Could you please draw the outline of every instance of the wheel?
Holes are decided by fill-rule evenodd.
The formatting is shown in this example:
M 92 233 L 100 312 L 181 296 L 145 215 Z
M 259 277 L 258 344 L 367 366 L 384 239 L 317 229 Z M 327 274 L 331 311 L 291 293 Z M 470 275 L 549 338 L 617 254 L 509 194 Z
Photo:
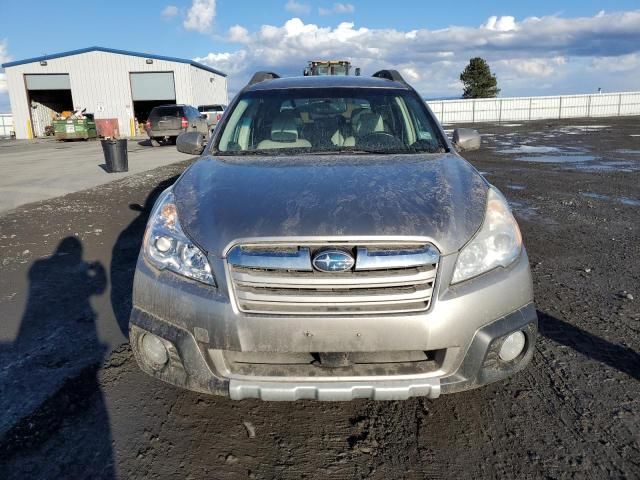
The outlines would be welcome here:
M 159 147 L 160 145 L 159 141 L 154 138 L 151 138 L 150 141 L 151 146 L 154 147 Z

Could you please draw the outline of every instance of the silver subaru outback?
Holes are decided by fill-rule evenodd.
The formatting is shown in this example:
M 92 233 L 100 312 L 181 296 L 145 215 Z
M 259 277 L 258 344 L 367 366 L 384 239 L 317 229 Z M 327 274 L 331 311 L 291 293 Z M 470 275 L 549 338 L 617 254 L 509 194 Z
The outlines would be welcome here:
M 395 70 L 383 70 L 370 77 L 313 77 L 285 78 L 259 71 L 233 101 L 207 145 L 199 132 L 181 134 L 177 150 L 201 156 L 157 201 L 149 219 L 135 275 L 130 331 L 131 346 L 141 369 L 165 382 L 196 391 L 229 396 L 233 399 L 298 400 L 404 399 L 415 396 L 434 398 L 503 379 L 525 367 L 531 359 L 538 330 L 531 275 L 519 228 L 502 194 L 485 180 L 457 151 L 479 148 L 480 138 L 474 130 L 457 129 L 451 143 L 427 106 Z

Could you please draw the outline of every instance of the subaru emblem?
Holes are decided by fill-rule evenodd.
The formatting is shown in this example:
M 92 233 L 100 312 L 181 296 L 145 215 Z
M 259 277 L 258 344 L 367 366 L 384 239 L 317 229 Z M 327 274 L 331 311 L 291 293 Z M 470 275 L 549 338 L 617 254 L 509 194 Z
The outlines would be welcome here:
M 322 272 L 344 272 L 352 269 L 355 263 L 353 256 L 346 252 L 338 250 L 326 250 L 317 253 L 313 258 L 312 263 L 315 269 Z

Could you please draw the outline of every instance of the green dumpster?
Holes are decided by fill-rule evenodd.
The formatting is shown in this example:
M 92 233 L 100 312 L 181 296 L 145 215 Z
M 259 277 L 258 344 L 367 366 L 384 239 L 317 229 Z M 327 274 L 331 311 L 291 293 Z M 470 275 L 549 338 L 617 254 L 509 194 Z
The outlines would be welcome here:
M 85 118 L 83 119 L 69 119 L 53 120 L 53 124 L 55 137 L 58 140 L 88 139 L 97 137 L 97 133 L 95 121 Z

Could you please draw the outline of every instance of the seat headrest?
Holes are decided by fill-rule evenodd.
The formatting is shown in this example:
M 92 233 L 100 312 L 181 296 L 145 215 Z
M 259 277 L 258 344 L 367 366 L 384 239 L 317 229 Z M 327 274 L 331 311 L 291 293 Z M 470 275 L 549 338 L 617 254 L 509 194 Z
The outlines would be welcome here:
M 355 127 L 356 133 L 361 136 L 369 134 L 375 132 L 379 132 L 384 131 L 384 126 L 382 117 L 380 114 L 372 112 L 363 112 L 358 116 L 357 123 Z
M 271 140 L 277 142 L 284 142 L 289 143 L 298 141 L 298 132 L 294 115 L 290 113 L 281 113 L 275 117 L 272 124 L 271 135 Z

